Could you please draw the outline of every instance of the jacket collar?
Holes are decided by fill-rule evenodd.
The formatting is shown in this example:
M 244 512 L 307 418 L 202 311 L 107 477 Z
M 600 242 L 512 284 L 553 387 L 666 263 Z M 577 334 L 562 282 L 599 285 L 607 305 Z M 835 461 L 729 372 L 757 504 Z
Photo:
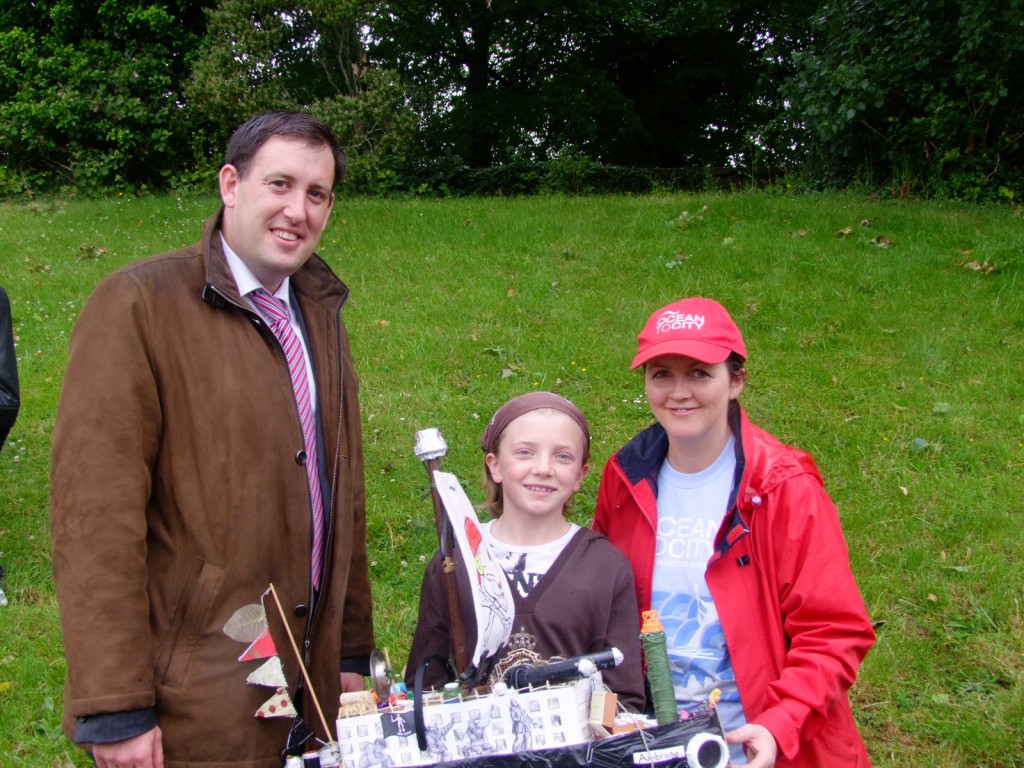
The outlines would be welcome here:
M 749 534 L 749 523 L 745 515 L 751 508 L 748 503 L 742 511 L 736 500 L 750 495 L 738 493 L 749 481 L 748 463 L 745 459 L 745 451 L 751 450 L 749 423 L 740 405 L 736 403 L 729 410 L 730 426 L 735 436 L 736 467 L 726 513 L 715 539 L 715 548 L 708 562 L 709 566 L 726 555 L 734 544 Z M 651 494 L 652 504 L 656 503 L 658 474 L 668 451 L 668 437 L 663 427 L 656 422 L 639 434 L 622 448 L 615 457 L 632 489 L 635 498 L 638 486 L 646 482 Z
M 221 237 L 221 224 L 223 213 L 223 208 L 205 222 L 201 244 L 206 275 L 202 299 L 215 308 L 225 308 L 230 305 L 246 306 L 241 297 L 224 253 Z M 313 301 L 323 303 L 334 299 L 342 306 L 348 298 L 349 289 L 333 272 L 323 259 L 315 254 L 290 278 L 291 288 L 295 295 L 307 297 Z
M 654 423 L 629 441 L 618 453 L 617 460 L 630 484 L 635 485 L 647 479 L 656 487 L 657 476 L 662 463 L 667 455 L 669 444 L 667 434 L 660 424 Z
M 662 464 L 668 452 L 669 444 L 666 431 L 659 423 L 655 423 L 636 436 L 619 451 L 618 462 L 630 484 L 634 486 L 645 480 L 650 484 L 656 497 L 657 494 L 657 479 Z M 729 500 L 728 508 L 732 508 L 736 502 L 738 490 L 749 483 L 748 464 L 745 459 L 752 449 L 750 424 L 743 409 L 735 400 L 734 405 L 729 409 L 728 416 L 731 430 L 735 437 L 736 468 Z

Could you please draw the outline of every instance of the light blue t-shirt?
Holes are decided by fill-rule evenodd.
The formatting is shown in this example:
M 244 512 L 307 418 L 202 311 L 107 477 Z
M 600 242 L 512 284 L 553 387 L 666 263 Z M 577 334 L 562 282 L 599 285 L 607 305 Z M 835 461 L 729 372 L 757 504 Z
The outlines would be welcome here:
M 707 563 L 712 554 L 714 539 L 725 515 L 736 465 L 733 437 L 711 466 L 700 472 L 691 474 L 677 472 L 665 459 L 658 477 L 658 525 L 651 603 L 664 627 L 677 704 L 690 712 L 705 702 L 716 687 L 723 692 L 718 709 L 725 730 L 733 730 L 746 722 L 722 626 L 705 578 Z M 731 745 L 731 761 L 735 764 L 747 763 L 740 745 Z

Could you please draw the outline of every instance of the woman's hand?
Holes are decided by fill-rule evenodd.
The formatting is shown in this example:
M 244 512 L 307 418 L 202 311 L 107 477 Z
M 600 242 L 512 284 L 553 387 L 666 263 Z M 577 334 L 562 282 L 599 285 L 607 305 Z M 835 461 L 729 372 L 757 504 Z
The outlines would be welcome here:
M 774 738 L 768 729 L 760 725 L 748 723 L 724 735 L 728 744 L 742 744 L 748 760 L 748 768 L 772 768 L 775 764 L 777 753 L 777 745 Z

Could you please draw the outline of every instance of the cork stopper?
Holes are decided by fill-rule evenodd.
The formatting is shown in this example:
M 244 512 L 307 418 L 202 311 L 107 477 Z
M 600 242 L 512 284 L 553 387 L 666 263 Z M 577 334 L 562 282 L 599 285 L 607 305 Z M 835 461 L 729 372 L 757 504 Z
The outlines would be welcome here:
M 664 631 L 664 628 L 659 619 L 657 610 L 642 611 L 642 623 L 641 634 L 647 634 L 655 632 Z

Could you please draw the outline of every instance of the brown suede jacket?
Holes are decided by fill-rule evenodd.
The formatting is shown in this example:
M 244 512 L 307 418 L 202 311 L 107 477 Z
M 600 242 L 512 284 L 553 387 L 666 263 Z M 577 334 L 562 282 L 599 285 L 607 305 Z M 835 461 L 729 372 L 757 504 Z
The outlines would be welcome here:
M 357 382 L 341 312 L 349 291 L 318 256 L 291 277 L 313 356 L 328 490 L 324 502 L 330 516 L 323 590 L 311 612 L 309 494 L 305 470 L 298 459 L 304 443 L 284 357 L 270 330 L 242 301 L 222 251 L 218 214 L 206 223 L 202 243 L 128 265 L 102 282 L 85 305 L 75 330 L 53 437 L 51 504 L 53 563 L 68 665 L 64 730 L 73 739 L 76 718 L 155 707 L 168 766 L 278 766 L 292 718 L 258 719 L 253 716 L 274 690 L 246 684 L 246 678 L 261 662 L 237 662 L 246 646 L 226 636 L 221 628 L 240 606 L 257 602 L 273 582 L 295 639 L 306 656 L 315 691 L 330 725 L 338 699 L 340 659 L 367 655 L 373 647 L 372 611 L 366 552 L 365 488 Z M 263 601 L 293 695 L 300 677 L 299 667 L 271 595 Z M 307 699 L 304 719 L 319 732 L 319 718 Z

